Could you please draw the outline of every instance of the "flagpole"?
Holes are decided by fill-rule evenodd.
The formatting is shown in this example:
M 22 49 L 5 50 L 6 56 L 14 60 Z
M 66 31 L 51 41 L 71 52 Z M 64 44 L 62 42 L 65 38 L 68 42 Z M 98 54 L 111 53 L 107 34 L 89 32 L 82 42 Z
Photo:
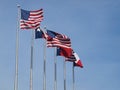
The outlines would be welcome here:
M 64 61 L 64 90 L 66 90 L 66 61 Z
M 73 76 L 73 90 L 75 90 L 75 82 L 74 71 L 74 62 L 73 64 L 72 70 Z
M 44 54 L 44 58 L 43 56 L 44 62 L 43 66 L 44 64 L 43 69 L 44 73 L 43 74 L 43 90 L 46 90 L 46 40 L 44 40 L 44 46 L 43 44 L 44 48 L 44 52 L 43 50 Z M 45 30 L 46 32 L 46 27 L 45 26 L 43 31 Z M 44 33 L 45 33 L 45 32 L 44 32 Z
M 57 61 L 56 58 L 57 60 L 56 56 L 56 52 L 57 48 L 55 46 L 54 52 L 55 50 L 54 59 L 54 90 L 57 90 Z
M 32 30 L 31 45 L 31 55 L 30 68 L 30 90 L 33 90 L 33 52 L 34 40 L 34 31 Z
M 16 58 L 15 65 L 15 75 L 14 86 L 14 90 L 18 90 L 18 56 L 19 42 L 19 28 L 20 14 L 20 5 L 17 5 L 18 9 L 18 20 L 17 24 L 16 37 L 16 53 L 15 60 Z

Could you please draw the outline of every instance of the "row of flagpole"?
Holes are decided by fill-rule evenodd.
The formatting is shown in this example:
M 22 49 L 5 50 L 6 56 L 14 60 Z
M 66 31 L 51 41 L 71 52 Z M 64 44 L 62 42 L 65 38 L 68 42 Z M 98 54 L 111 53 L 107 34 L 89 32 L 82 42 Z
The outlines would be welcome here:
M 14 90 L 18 90 L 18 60 L 19 56 L 18 58 L 19 48 L 19 34 L 20 26 L 19 28 L 20 22 L 20 16 L 21 18 L 20 12 L 21 14 L 20 10 L 20 6 L 18 4 L 17 8 L 18 6 L 18 20 L 17 24 L 16 37 L 16 49 L 15 64 L 15 73 L 14 86 Z M 30 90 L 33 90 L 33 56 L 34 42 L 34 31 L 32 30 L 31 45 L 31 54 L 30 69 Z M 44 40 L 44 46 L 43 44 L 44 48 L 44 53 L 43 51 L 44 55 L 43 58 L 44 60 L 43 72 L 44 70 L 43 75 L 43 90 L 46 90 L 46 40 Z M 56 50 L 57 50 L 55 47 L 54 62 L 54 90 L 57 90 L 57 61 Z M 64 69 L 63 67 L 64 71 L 64 90 L 66 90 L 66 61 L 64 61 Z M 75 87 L 74 72 L 74 65 L 72 69 L 73 76 L 73 90 L 75 90 L 75 89 L 74 86 Z M 46 30 L 46 28 L 43 29 Z

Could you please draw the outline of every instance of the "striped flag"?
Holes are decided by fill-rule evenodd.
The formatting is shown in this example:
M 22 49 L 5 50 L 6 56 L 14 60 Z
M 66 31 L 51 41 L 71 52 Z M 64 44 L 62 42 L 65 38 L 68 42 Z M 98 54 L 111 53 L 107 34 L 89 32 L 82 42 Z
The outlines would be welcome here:
M 71 42 L 69 38 L 70 37 L 68 37 L 65 35 L 61 34 L 48 30 L 47 31 L 48 38 L 47 41 L 47 46 L 50 47 L 60 47 L 71 48 Z
M 71 43 L 70 38 L 65 35 L 57 33 L 53 31 L 47 30 L 47 36 L 48 34 L 47 41 L 47 47 L 58 47 L 62 49 L 62 52 L 63 50 L 65 54 L 66 53 L 65 57 L 66 55 L 66 57 L 71 56 L 72 52 Z
M 29 11 L 21 9 L 21 14 L 20 27 L 22 29 L 35 29 L 39 27 L 40 27 L 40 23 L 43 19 L 43 9 L 33 11 Z
M 74 66 L 77 66 L 83 68 L 83 65 L 77 53 L 74 53 L 74 55 L 76 59 L 75 63 L 74 61 Z
M 70 57 L 66 58 L 66 62 L 67 61 L 73 62 L 73 65 L 76 66 L 83 68 L 83 65 L 77 53 L 73 52 L 73 53 Z

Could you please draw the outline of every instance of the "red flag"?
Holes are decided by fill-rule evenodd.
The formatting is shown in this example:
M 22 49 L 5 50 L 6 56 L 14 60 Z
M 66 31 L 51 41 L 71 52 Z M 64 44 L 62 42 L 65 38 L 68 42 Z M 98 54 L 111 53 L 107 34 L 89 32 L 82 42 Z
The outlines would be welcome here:
M 83 68 L 83 65 L 78 55 L 76 54 L 78 53 L 74 53 L 74 55 L 76 59 L 75 63 L 74 61 L 74 66 L 77 66 Z
M 70 49 L 62 48 L 58 47 L 57 50 L 57 56 L 62 56 L 66 57 L 66 58 L 71 56 L 71 51 L 72 51 L 70 47 Z
M 66 58 L 66 62 L 67 61 L 73 62 L 74 66 L 77 66 L 83 68 L 83 65 L 78 55 L 76 54 L 78 53 L 73 52 L 73 53 L 70 57 Z

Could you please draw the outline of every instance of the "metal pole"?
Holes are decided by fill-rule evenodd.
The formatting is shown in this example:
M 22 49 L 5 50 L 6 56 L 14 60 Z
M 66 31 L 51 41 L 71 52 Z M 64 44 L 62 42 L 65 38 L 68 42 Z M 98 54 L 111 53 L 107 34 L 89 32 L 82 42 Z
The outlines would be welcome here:
M 44 40 L 44 46 L 43 44 L 44 48 L 44 52 L 43 50 L 44 54 L 44 58 L 43 56 L 44 61 L 43 72 L 44 70 L 43 79 L 43 90 L 46 90 L 46 40 Z M 43 28 L 46 29 L 46 28 L 47 27 Z
M 30 90 L 33 90 L 33 52 L 34 40 L 34 31 L 32 29 L 32 33 L 31 44 L 31 56 L 30 69 Z
M 73 90 L 75 90 L 75 82 L 74 71 L 74 62 L 73 64 L 72 72 L 73 74 Z
M 16 58 L 15 65 L 15 75 L 14 86 L 14 90 L 18 90 L 18 56 L 19 42 L 19 28 L 20 14 L 20 7 L 21 6 L 17 5 L 18 9 L 18 20 L 17 24 L 16 37 L 16 53 L 15 60 Z
M 54 56 L 55 54 L 54 59 L 54 90 L 57 90 L 57 65 L 56 54 L 56 50 L 57 50 L 55 46 L 55 52 Z
M 64 61 L 64 90 L 66 90 L 66 61 Z

